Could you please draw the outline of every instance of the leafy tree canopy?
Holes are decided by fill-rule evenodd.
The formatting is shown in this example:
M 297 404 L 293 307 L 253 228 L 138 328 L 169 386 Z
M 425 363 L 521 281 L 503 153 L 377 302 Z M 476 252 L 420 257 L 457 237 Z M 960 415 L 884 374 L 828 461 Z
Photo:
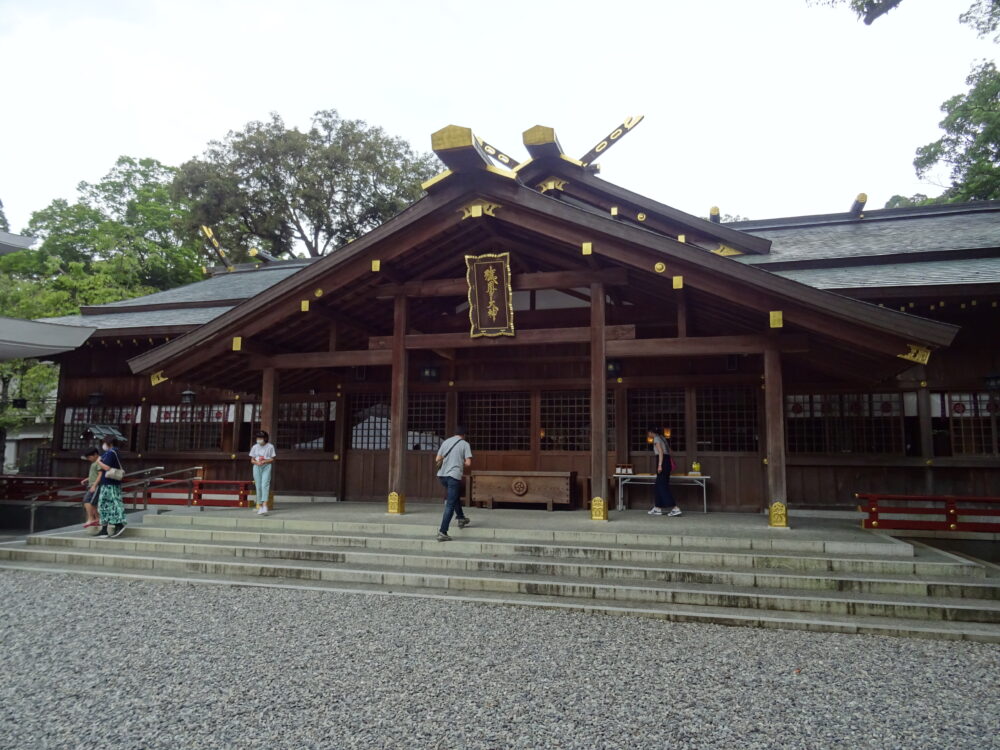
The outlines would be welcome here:
M 195 237 L 201 225 L 209 225 L 234 260 L 244 259 L 251 248 L 259 246 L 276 257 L 302 247 L 311 257 L 320 256 L 376 227 L 421 196 L 420 184 L 437 170 L 434 156 L 415 153 L 406 142 L 360 120 L 345 120 L 334 110 L 317 111 L 307 132 L 287 128 L 279 115 L 273 114 L 268 122 L 250 122 L 242 131 L 231 131 L 224 140 L 210 143 L 203 157 L 182 165 L 173 184 L 173 197 L 189 205 L 186 228 L 189 237 Z
M 939 124 L 946 134 L 934 142 L 918 148 L 914 164 L 918 177 L 923 177 L 938 164 L 950 165 L 952 183 L 942 196 L 949 201 L 960 201 L 1000 198 L 1000 74 L 992 62 L 981 62 L 965 80 L 970 87 L 968 92 L 950 98 L 940 107 L 946 116 Z
M 0 200 L 0 231 L 10 232 L 10 228 L 9 223 L 6 217 L 3 208 L 3 204 Z
M 974 29 L 981 38 L 995 33 L 1000 25 L 1000 0 L 974 0 L 968 10 L 960 15 L 958 20 Z M 900 5 L 903 0 L 806 0 L 813 5 L 838 6 L 848 5 L 866 25 L 870 25 L 877 19 Z M 1000 37 L 994 37 L 994 41 L 1000 41 Z

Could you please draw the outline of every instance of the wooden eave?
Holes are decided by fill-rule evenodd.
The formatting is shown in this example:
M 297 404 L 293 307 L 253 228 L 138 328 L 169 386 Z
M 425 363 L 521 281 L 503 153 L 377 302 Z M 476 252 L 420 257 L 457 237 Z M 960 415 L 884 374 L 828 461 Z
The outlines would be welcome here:
M 234 387 L 249 384 L 248 353 L 236 354 L 230 348 L 231 337 L 255 338 L 270 356 L 297 353 L 287 343 L 314 346 L 332 317 L 345 316 L 378 336 L 392 331 L 392 306 L 378 300 L 377 286 L 427 278 L 454 277 L 464 251 L 534 241 L 525 253 L 547 271 L 623 266 L 631 270 L 628 292 L 652 300 L 669 298 L 671 275 L 683 276 L 686 288 L 714 298 L 712 310 L 721 332 L 728 325 L 747 332 L 766 331 L 767 310 L 783 310 L 788 333 L 812 333 L 819 341 L 840 342 L 836 355 L 826 355 L 822 366 L 835 369 L 844 377 L 873 375 L 865 369 L 880 361 L 885 369 L 903 369 L 905 363 L 891 359 L 912 344 L 933 348 L 950 344 L 959 328 L 882 308 L 798 283 L 702 250 L 656 232 L 548 197 L 505 176 L 483 170 L 451 175 L 430 194 L 372 232 L 316 262 L 192 332 L 128 361 L 134 373 L 153 373 L 177 365 L 179 372 L 196 372 L 217 382 L 231 379 Z M 497 203 L 495 214 L 464 221 L 461 207 L 477 200 Z M 454 302 L 446 301 L 410 321 L 414 329 L 454 312 Z M 294 319 L 303 300 L 314 301 L 317 314 Z M 287 386 L 307 382 L 308 371 L 288 372 Z M 595 251 L 587 263 L 581 258 L 579 242 L 591 242 Z M 355 347 L 367 348 L 369 336 L 349 334 Z M 661 276 L 652 269 L 656 261 L 667 264 L 670 270 Z M 381 260 L 382 272 L 372 272 L 371 261 Z M 331 299 L 337 309 L 320 313 Z M 862 352 L 852 353 L 859 340 Z M 753 311 L 752 319 L 739 310 Z

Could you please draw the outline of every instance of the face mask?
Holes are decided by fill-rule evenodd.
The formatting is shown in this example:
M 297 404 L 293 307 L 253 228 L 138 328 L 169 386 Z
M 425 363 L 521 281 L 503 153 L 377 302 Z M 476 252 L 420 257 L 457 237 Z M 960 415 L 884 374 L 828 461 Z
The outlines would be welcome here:
M 256 442 L 257 442 L 258 445 L 263 445 L 265 444 L 265 440 L 262 438 L 258 438 Z
M 102 449 L 106 452 L 110 450 L 111 450 L 111 446 L 109 444 L 105 443 L 103 444 L 102 445 Z

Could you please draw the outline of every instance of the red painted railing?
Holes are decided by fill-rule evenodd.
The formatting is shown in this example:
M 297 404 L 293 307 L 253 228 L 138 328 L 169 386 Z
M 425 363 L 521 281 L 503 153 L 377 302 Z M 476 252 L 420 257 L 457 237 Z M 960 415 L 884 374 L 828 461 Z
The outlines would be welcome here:
M 868 517 L 862 521 L 862 527 L 868 529 L 963 531 L 995 533 L 1000 532 L 1000 522 L 982 521 L 982 517 L 1000 517 L 1000 497 L 974 497 L 947 495 L 904 495 L 869 493 L 858 493 L 854 496 L 863 503 L 857 507 L 859 511 L 868 513 Z M 939 518 L 931 520 L 892 517 L 886 519 L 886 515 L 892 516 L 909 515 L 939 516 Z M 969 518 L 976 520 L 963 520 Z
M 58 500 L 60 492 L 69 492 L 78 491 L 79 497 L 66 497 L 67 500 L 81 499 L 85 489 L 82 483 L 85 478 L 14 475 L 0 475 L 0 500 L 11 500 L 24 501 L 36 495 L 38 500 Z

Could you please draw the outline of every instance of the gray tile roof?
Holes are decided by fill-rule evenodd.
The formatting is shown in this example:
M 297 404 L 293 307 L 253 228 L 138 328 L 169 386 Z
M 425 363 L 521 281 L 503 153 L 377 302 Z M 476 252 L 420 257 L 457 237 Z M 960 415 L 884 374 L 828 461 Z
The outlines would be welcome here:
M 237 271 L 222 274 L 184 286 L 136 298 L 100 305 L 102 309 L 126 308 L 130 306 L 220 300 L 247 299 L 276 284 L 309 264 L 309 260 L 273 266 L 264 265 L 255 270 Z
M 0 255 L 25 249 L 31 247 L 37 240 L 32 237 L 18 235 L 3 231 L 0 231 Z
M 1000 247 L 1000 211 L 981 211 L 972 213 L 885 219 L 865 219 L 843 223 L 828 223 L 812 226 L 796 226 L 756 229 L 749 227 L 744 231 L 773 240 L 770 254 L 737 256 L 740 263 L 765 264 L 778 261 L 793 261 L 824 258 L 840 258 L 901 253 Z
M 70 325 L 81 325 L 95 327 L 99 330 L 130 328 L 151 328 L 173 326 L 194 326 L 206 323 L 231 309 L 231 306 L 217 306 L 196 308 L 130 312 L 126 311 L 103 313 L 88 315 L 77 315 L 39 319 L 43 322 Z
M 980 259 L 952 260 L 855 266 L 834 268 L 784 270 L 773 272 L 777 275 L 822 289 L 848 289 L 853 288 L 996 283 L 1000 282 L 1000 258 L 984 258 Z

